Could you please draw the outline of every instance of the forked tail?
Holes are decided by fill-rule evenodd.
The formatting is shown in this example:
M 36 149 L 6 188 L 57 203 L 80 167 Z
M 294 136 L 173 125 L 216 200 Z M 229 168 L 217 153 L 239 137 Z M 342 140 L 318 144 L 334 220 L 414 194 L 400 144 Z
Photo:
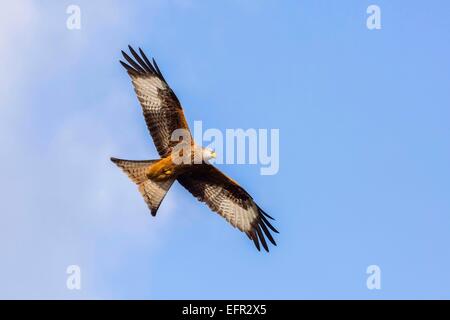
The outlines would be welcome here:
M 160 160 L 126 160 L 114 158 L 110 160 L 123 170 L 127 174 L 130 179 L 138 185 L 138 188 L 149 208 L 153 217 L 155 216 L 160 205 L 175 179 L 171 179 L 163 181 L 154 181 L 149 179 L 146 175 L 147 168 L 152 164 Z

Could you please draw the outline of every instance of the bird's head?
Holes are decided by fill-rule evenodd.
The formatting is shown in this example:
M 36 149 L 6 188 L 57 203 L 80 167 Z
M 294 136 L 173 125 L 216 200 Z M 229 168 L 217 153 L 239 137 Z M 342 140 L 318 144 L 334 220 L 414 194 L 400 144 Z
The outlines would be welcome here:
M 207 148 L 203 148 L 202 151 L 202 156 L 205 161 L 216 158 L 216 154 L 214 150 Z

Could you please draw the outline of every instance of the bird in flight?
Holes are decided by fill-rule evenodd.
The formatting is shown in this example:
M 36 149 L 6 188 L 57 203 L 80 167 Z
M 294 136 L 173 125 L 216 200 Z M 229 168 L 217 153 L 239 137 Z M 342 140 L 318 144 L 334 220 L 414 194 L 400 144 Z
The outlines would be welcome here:
M 230 224 L 246 234 L 260 251 L 260 244 L 268 253 L 269 249 L 266 238 L 274 245 L 277 245 L 270 231 L 278 232 L 267 219 L 274 219 L 260 208 L 247 191 L 242 188 L 239 184 L 212 165 L 209 161 L 216 156 L 214 151 L 197 145 L 193 140 L 180 102 L 167 83 L 154 59 L 150 61 L 140 47 L 139 54 L 129 45 L 129 49 L 134 59 L 122 51 L 123 58 L 127 61 L 119 61 L 130 77 L 142 109 L 146 124 L 161 159 L 151 160 L 125 160 L 111 157 L 111 161 L 121 168 L 138 187 L 153 216 L 155 216 L 161 203 L 175 179 L 194 196 L 200 201 L 206 203 L 210 209 L 225 218 Z M 172 133 L 180 130 L 186 134 L 183 136 L 184 144 L 172 138 Z M 200 161 L 197 161 L 200 154 Z

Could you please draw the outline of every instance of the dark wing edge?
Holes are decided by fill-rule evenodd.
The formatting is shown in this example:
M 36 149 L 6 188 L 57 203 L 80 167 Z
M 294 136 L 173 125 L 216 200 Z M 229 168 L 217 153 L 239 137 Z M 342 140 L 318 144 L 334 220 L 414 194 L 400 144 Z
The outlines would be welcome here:
M 218 169 L 210 165 L 203 165 L 205 170 L 200 169 L 193 173 L 184 174 L 178 177 L 179 183 L 191 193 L 195 197 L 200 201 L 206 203 L 211 210 L 218 213 L 225 218 L 225 213 L 220 211 L 214 200 L 208 196 L 205 192 L 212 180 L 217 188 L 222 188 L 221 192 L 215 194 L 216 196 L 225 195 L 230 199 L 233 199 L 234 206 L 239 206 L 246 209 L 252 208 L 256 216 L 250 224 L 250 228 L 246 230 L 238 225 L 231 223 L 231 225 L 237 228 L 246 234 L 253 242 L 258 251 L 261 251 L 261 245 L 269 253 L 269 247 L 266 239 L 275 246 L 278 246 L 271 233 L 280 233 L 269 221 L 274 219 L 258 206 L 248 192 L 232 180 Z
M 266 238 L 275 246 L 278 246 L 272 235 L 270 230 L 275 233 L 279 233 L 279 231 L 268 221 L 266 217 L 268 217 L 273 220 L 276 220 L 272 218 L 255 203 L 259 214 L 257 218 L 252 225 L 252 230 L 245 232 L 251 241 L 252 240 L 256 248 L 260 251 L 260 242 L 267 253 L 269 250 L 267 243 Z
M 157 77 L 161 80 L 167 85 L 167 83 L 158 66 L 155 60 L 152 57 L 152 62 L 148 59 L 144 52 L 141 48 L 138 48 L 140 55 L 129 45 L 128 47 L 131 53 L 135 60 L 134 60 L 126 53 L 122 50 L 121 52 L 124 58 L 128 63 L 121 60 L 118 60 L 121 64 L 127 71 L 131 76 L 135 76 L 148 74 L 153 75 Z

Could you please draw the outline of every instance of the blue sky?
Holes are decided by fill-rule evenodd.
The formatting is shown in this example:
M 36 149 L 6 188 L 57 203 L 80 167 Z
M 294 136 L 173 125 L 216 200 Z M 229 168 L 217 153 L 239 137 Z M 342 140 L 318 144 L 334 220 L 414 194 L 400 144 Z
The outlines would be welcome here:
M 429 298 L 450 298 L 449 252 L 450 234 L 450 90 L 450 29 L 448 1 L 287 1 L 282 5 L 275 1 L 140 1 L 132 5 L 124 1 L 23 1 L 3 6 L 0 16 L 0 34 L 2 73 L 0 77 L 0 143 L 1 167 L 0 298 L 60 298 L 217 299 L 221 298 L 252 299 L 354 298 L 358 299 Z M 117 60 L 128 44 L 144 48 L 149 55 L 155 56 L 165 76 L 183 104 L 188 121 L 202 120 L 205 128 L 280 128 L 280 172 L 273 176 L 261 176 L 257 165 L 220 165 L 223 170 L 241 183 L 264 209 L 277 219 L 279 245 L 268 254 L 257 252 L 250 241 L 176 184 L 153 219 L 135 187 L 109 160 L 110 155 L 138 160 L 156 158 L 156 152 L 148 134 L 130 82 Z M 72 3 L 81 7 L 82 30 L 67 30 L 65 9 Z M 66 289 L 66 267 L 75 264 L 81 267 L 82 290 L 73 291 Z M 366 9 L 371 3 L 381 7 L 382 30 L 366 29 Z M 366 289 L 366 267 L 375 264 L 381 268 L 381 290 Z

